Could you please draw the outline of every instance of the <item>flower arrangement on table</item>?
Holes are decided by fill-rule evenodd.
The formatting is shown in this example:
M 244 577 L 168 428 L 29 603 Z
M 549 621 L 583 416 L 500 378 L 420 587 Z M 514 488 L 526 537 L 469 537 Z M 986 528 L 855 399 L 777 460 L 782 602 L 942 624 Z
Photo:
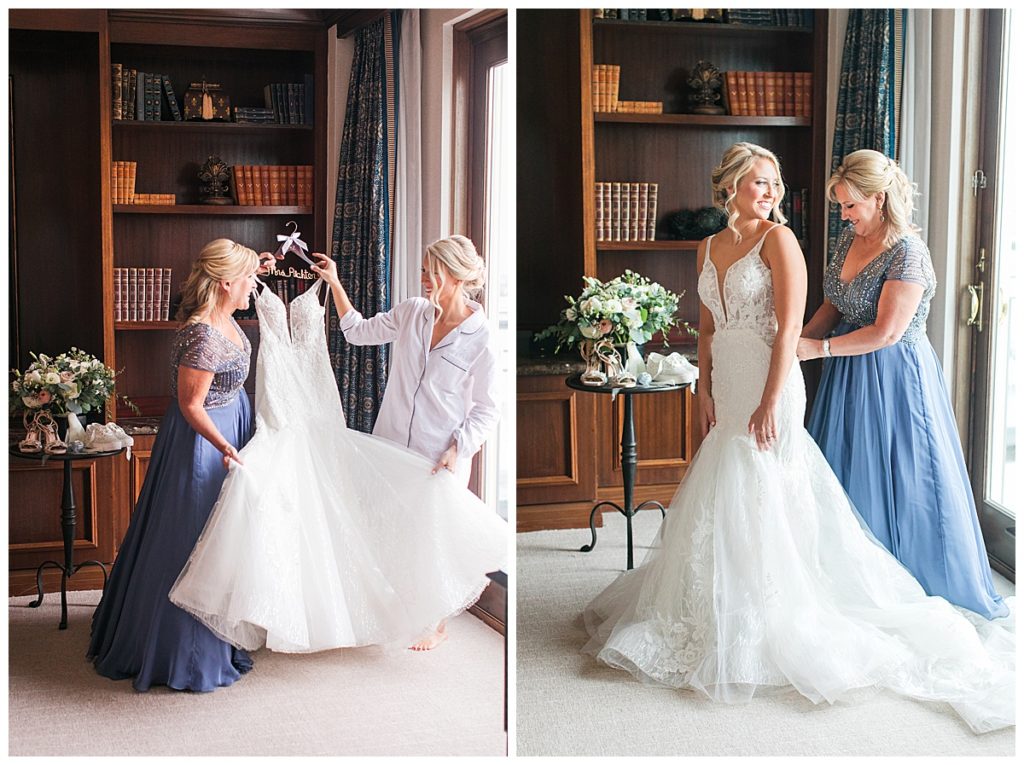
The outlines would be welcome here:
M 10 370 L 15 379 L 11 382 L 9 408 L 12 415 L 23 412 L 27 436 L 28 448 L 23 448 L 26 442 L 22 442 L 22 451 L 41 451 L 46 440 L 47 451 L 58 454 L 65 445 L 57 438 L 53 416 L 68 416 L 69 428 L 74 424 L 80 430 L 81 424 L 77 422 L 77 415 L 103 410 L 107 400 L 114 394 L 116 373 L 101 361 L 85 351 L 72 347 L 69 351 L 54 357 L 42 354 L 29 353 L 33 360 L 24 373 L 16 369 Z M 125 395 L 119 398 L 137 413 L 137 407 Z
M 627 269 L 622 275 L 607 282 L 584 276 L 585 289 L 578 297 L 564 296 L 569 306 L 561 312 L 559 321 L 536 334 L 537 341 L 553 338 L 556 342 L 555 353 L 562 348 L 579 346 L 581 354 L 587 363 L 587 370 L 582 377 L 584 383 L 599 385 L 610 379 L 625 386 L 636 383 L 639 376 L 643 374 L 643 360 L 635 346 L 647 343 L 659 332 L 663 334 L 664 346 L 668 345 L 667 334 L 672 329 L 681 327 L 692 333 L 692 329 L 675 318 L 680 296 L 639 274 Z M 627 360 L 616 365 L 615 346 L 626 347 Z M 602 363 L 610 368 L 607 375 L 598 368 Z

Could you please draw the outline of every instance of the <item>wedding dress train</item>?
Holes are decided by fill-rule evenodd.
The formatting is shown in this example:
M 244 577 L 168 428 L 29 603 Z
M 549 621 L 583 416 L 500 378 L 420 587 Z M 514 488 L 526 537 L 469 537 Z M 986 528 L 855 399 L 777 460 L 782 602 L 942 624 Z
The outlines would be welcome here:
M 803 425 L 806 389 L 795 357 L 776 413 L 779 438 L 768 451 L 759 451 L 746 426 L 762 395 L 777 327 L 770 271 L 760 256 L 760 243 L 727 271 L 721 293 L 715 266 L 706 251 L 698 286 L 699 297 L 714 316 L 712 385 L 717 422 L 701 445 L 668 510 L 656 543 L 642 566 L 622 574 L 589 604 L 583 617 L 591 637 L 584 650 L 646 682 L 696 690 L 724 703 L 745 701 L 757 693 L 794 688 L 813 702 L 834 702 L 861 688 L 880 687 L 920 699 L 949 702 L 978 733 L 1014 724 L 1015 640 L 1009 619 L 992 622 L 925 593 L 914 577 L 867 532 L 831 469 Z
M 269 288 L 255 298 L 261 333 L 257 363 L 256 433 L 240 453 L 244 466 L 232 465 L 208 522 L 170 594 L 170 599 L 233 645 L 252 650 L 264 645 L 279 652 L 305 652 L 372 644 L 407 646 L 441 621 L 472 605 L 488 582 L 485 574 L 505 566 L 508 525 L 444 470 L 432 476 L 430 461 L 392 442 L 347 429 L 327 350 L 319 282 L 286 306 Z

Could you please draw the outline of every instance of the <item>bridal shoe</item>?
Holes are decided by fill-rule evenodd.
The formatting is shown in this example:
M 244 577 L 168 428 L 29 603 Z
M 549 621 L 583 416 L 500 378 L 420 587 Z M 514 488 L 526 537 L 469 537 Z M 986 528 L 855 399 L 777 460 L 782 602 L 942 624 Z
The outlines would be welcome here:
M 87 426 L 84 441 L 86 449 L 94 451 L 116 451 L 126 447 L 129 460 L 131 449 L 134 443 L 134 439 L 115 423 L 111 422 L 103 424 L 93 423 Z

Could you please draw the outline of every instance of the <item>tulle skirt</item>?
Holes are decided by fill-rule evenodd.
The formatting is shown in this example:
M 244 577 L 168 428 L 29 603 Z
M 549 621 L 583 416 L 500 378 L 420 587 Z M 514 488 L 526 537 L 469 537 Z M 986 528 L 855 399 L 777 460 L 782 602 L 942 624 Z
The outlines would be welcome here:
M 91 638 L 87 654 L 100 674 L 113 679 L 133 678 L 134 689 L 144 691 L 157 684 L 181 690 L 206 691 L 231 684 L 253 666 L 249 656 L 213 634 L 208 628 L 168 600 L 168 592 L 192 551 L 214 505 L 226 473 L 219 450 L 194 431 L 179 410 L 176 402 L 172 402 L 156 437 L 147 473 L 129 526 L 93 620 Z M 253 421 L 250 400 L 242 391 L 232 404 L 206 410 L 223 436 L 239 449 L 245 445 L 252 432 Z
M 926 591 L 989 618 L 1005 616 L 1009 610 L 995 591 L 959 437 L 938 359 L 926 337 L 911 345 L 900 343 L 868 354 L 827 359 L 808 428 L 837 477 L 877 539 L 914 574 Z M 843 322 L 834 334 L 843 335 L 859 327 Z
M 507 524 L 445 470 L 431 476 L 431 461 L 391 442 L 334 425 L 306 422 L 298 415 L 289 426 L 277 429 L 262 426 L 241 454 L 244 466 L 232 466 L 209 522 L 171 593 L 171 600 L 194 615 L 231 644 L 252 650 L 265 644 L 271 650 L 296 653 L 374 644 L 394 648 L 407 646 L 442 621 L 473 604 L 489 581 L 485 575 L 506 565 Z

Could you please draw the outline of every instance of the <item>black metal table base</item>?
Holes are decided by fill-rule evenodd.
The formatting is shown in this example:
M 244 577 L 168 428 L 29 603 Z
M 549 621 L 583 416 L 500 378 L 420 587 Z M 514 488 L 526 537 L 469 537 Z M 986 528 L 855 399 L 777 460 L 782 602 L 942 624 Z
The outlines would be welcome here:
M 589 552 L 596 547 L 597 537 L 595 522 L 595 515 L 602 506 L 608 506 L 614 509 L 626 517 L 627 529 L 627 570 L 631 570 L 633 566 L 632 518 L 636 513 L 648 507 L 657 507 L 661 512 L 662 518 L 665 518 L 665 508 L 659 501 L 649 500 L 638 505 L 629 513 L 616 503 L 609 501 L 600 502 L 593 507 L 590 516 L 589 526 L 592 536 L 592 540 L 590 544 L 583 545 L 580 549 L 581 552 Z
M 58 569 L 62 572 L 61 583 L 61 619 L 59 625 L 59 630 L 67 629 L 67 580 L 83 567 L 91 565 L 99 566 L 103 573 L 103 589 L 105 589 L 108 573 L 104 564 L 94 559 L 73 565 L 70 569 L 55 561 L 49 560 L 42 563 L 37 569 L 37 599 L 27 605 L 32 608 L 37 608 L 43 603 L 44 594 L 42 582 L 43 570 L 47 567 L 52 567 Z

